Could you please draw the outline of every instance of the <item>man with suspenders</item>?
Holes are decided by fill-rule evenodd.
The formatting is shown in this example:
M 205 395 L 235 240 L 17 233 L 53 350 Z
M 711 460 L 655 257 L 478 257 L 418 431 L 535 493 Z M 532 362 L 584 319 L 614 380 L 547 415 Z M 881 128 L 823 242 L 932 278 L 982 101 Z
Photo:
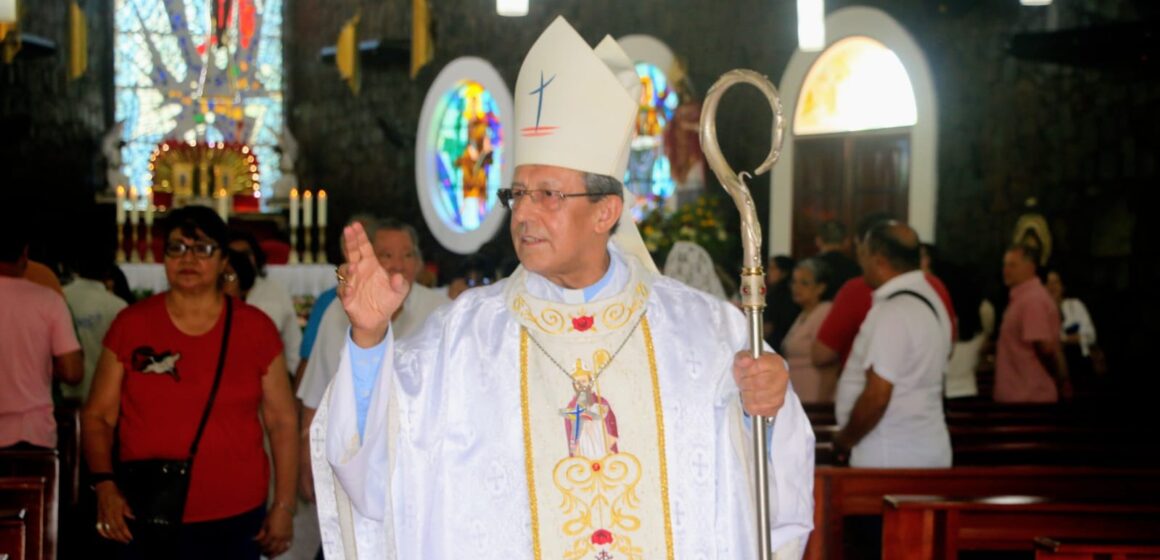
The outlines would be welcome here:
M 870 228 L 858 249 L 858 256 L 865 280 L 874 290 L 872 308 L 862 324 L 838 382 L 836 414 L 840 429 L 833 439 L 838 456 L 848 455 L 851 466 L 891 468 L 950 467 L 952 462 L 951 447 L 942 404 L 943 376 L 950 355 L 952 323 L 945 305 L 924 277 L 920 267 L 919 239 L 913 229 L 902 223 L 887 221 Z

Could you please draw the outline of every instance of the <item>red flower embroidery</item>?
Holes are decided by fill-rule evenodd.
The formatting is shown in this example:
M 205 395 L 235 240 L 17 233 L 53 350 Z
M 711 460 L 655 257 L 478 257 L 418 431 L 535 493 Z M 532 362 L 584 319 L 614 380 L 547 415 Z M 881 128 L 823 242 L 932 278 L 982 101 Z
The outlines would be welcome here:
M 604 529 L 599 529 L 592 534 L 591 539 L 592 544 L 599 546 L 612 543 L 613 537 L 611 533 Z
M 591 328 L 594 324 L 594 320 L 592 316 L 580 316 L 572 319 L 572 323 L 573 327 L 576 331 L 583 332 Z

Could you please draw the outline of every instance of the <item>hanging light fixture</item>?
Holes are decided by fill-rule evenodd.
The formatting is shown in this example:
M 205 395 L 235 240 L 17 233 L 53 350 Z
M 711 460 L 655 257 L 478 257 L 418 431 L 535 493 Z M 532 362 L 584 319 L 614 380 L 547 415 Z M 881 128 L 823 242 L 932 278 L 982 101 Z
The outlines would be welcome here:
M 0 40 L 3 40 L 9 30 L 14 28 L 18 22 L 18 9 L 17 0 L 0 0 Z
M 528 12 L 528 8 L 529 0 L 496 0 L 496 11 L 498 15 L 508 17 L 517 17 L 526 16 Z
M 821 51 L 825 46 L 825 15 L 824 0 L 797 0 L 799 51 Z
M 19 17 L 20 9 L 18 0 L 0 0 L 0 59 L 6 64 L 10 64 L 21 47 L 21 39 L 19 31 Z
M 1046 6 L 1051 4 L 1052 0 L 1020 0 L 1021 5 L 1026 6 Z

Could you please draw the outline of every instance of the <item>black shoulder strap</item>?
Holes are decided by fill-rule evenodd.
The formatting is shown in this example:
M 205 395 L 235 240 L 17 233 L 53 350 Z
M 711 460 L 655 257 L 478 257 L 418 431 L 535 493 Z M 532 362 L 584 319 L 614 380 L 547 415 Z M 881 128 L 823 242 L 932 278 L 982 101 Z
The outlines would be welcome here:
M 923 302 L 935 315 L 937 321 L 939 317 L 937 310 L 929 300 L 920 293 L 910 290 L 901 290 L 894 293 L 887 297 L 887 299 L 893 299 L 898 296 L 903 295 L 908 295 L 917 298 Z
M 232 323 L 232 297 L 225 295 L 226 315 L 218 361 L 213 384 L 194 439 L 191 446 L 189 456 L 191 461 L 196 454 L 203 432 L 208 420 L 220 383 L 226 359 L 229 339 Z

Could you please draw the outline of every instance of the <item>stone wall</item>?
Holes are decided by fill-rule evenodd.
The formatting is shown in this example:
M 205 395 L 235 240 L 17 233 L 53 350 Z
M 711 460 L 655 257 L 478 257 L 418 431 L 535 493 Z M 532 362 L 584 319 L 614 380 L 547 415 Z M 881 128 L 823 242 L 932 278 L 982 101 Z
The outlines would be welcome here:
M 43 233 L 33 245 L 33 251 L 40 259 L 56 261 L 69 245 L 70 234 L 63 226 L 83 228 L 93 211 L 92 193 L 104 184 L 104 164 L 99 147 L 100 139 L 112 118 L 112 85 L 111 0 L 90 0 L 82 4 L 88 20 L 88 72 L 77 80 L 68 78 L 68 2 L 23 2 L 25 14 L 21 31 L 49 40 L 56 45 L 56 53 L 38 55 L 31 49 L 23 50 L 12 65 L 0 64 L 0 196 L 4 197 L 5 212 L 21 212 L 36 222 Z M 108 221 L 112 222 L 111 208 Z

